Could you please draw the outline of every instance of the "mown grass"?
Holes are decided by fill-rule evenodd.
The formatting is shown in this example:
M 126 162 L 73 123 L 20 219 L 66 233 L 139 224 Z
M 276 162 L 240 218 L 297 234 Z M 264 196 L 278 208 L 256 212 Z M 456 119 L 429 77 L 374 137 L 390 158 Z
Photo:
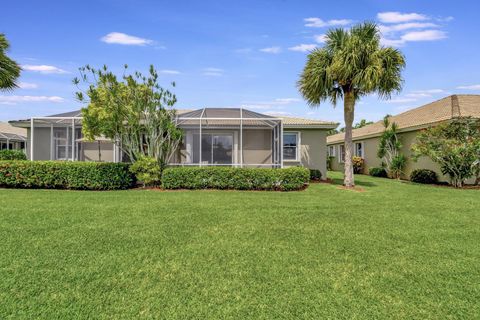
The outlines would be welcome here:
M 300 192 L 173 191 L 163 192 L 148 190 L 105 192 L 38 190 L 0 190 L 0 318 L 25 319 L 95 318 L 236 319 L 358 319 L 391 318 L 444 319 L 450 318 L 473 319 L 480 317 L 480 191 L 418 185 L 358 175 L 357 183 L 365 192 L 342 190 L 337 185 L 315 184 Z M 340 175 L 334 173 L 333 177 L 338 182 Z

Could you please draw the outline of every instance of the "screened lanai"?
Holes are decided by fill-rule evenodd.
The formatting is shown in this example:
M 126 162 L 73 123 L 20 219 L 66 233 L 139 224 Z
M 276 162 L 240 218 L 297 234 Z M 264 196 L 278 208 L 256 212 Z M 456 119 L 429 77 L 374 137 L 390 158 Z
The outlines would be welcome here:
M 283 130 L 282 119 L 262 114 L 241 108 L 205 108 L 179 114 L 176 120 L 178 126 L 184 130 L 184 143 L 178 155 L 170 165 L 215 166 L 256 167 L 282 167 L 282 134 Z

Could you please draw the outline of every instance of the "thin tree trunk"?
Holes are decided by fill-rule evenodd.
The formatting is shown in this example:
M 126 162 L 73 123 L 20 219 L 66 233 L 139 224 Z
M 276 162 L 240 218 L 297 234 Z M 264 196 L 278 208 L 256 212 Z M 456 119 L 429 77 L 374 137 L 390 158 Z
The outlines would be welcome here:
M 345 145 L 344 174 L 344 187 L 355 187 L 354 178 L 352 158 L 353 154 L 352 131 L 353 122 L 354 118 L 354 112 L 355 100 L 354 96 L 352 92 L 346 92 L 344 96 L 344 110 L 345 132 Z

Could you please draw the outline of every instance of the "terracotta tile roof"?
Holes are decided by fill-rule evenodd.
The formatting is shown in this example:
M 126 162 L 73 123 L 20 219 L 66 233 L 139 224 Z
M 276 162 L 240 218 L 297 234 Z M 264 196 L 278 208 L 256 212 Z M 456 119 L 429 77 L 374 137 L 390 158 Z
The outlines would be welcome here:
M 391 117 L 390 121 L 396 123 L 401 131 L 406 131 L 413 130 L 460 116 L 465 117 L 469 116 L 471 117 L 480 118 L 480 95 L 452 95 L 436 101 Z M 383 120 L 379 121 L 361 128 L 353 130 L 353 139 L 356 140 L 367 137 L 380 135 L 384 131 Z M 327 137 L 327 143 L 337 143 L 344 140 L 344 133 L 340 133 Z

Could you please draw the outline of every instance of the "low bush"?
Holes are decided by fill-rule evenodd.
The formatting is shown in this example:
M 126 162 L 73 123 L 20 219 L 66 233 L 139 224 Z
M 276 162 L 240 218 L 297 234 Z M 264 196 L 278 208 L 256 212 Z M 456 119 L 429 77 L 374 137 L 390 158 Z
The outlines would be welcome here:
M 356 156 L 354 156 L 353 158 L 352 156 L 352 161 L 354 173 L 357 174 L 363 173 L 364 161 L 364 159 L 360 157 Z
M 410 176 L 410 180 L 413 182 L 425 184 L 435 184 L 439 181 L 438 180 L 436 172 L 428 169 L 415 169 L 417 170 L 413 170 Z
M 301 190 L 308 184 L 310 176 L 309 170 L 301 167 L 293 167 L 282 169 L 248 168 L 214 167 L 171 167 L 164 169 L 162 177 L 162 186 L 167 189 L 225 189 L 248 190 L 273 190 L 284 191 Z
M 385 178 L 388 177 L 386 169 L 382 167 L 373 167 L 369 169 L 369 175 L 375 177 L 381 177 Z
M 151 157 L 142 157 L 133 163 L 130 167 L 130 171 L 136 176 L 137 180 L 141 181 L 144 186 L 156 186 L 160 184 L 161 178 L 161 168 L 157 160 Z
M 0 160 L 26 160 L 26 154 L 21 150 L 11 150 L 3 149 L 5 150 L 0 150 Z
M 322 174 L 320 170 L 316 169 L 310 169 L 310 180 L 313 181 L 317 181 L 321 180 Z
M 4 187 L 25 188 L 71 189 L 86 190 L 103 190 L 126 189 L 133 186 L 135 181 L 134 175 L 129 172 L 129 165 L 124 163 L 71 162 L 49 161 L 0 161 L 0 186 Z

